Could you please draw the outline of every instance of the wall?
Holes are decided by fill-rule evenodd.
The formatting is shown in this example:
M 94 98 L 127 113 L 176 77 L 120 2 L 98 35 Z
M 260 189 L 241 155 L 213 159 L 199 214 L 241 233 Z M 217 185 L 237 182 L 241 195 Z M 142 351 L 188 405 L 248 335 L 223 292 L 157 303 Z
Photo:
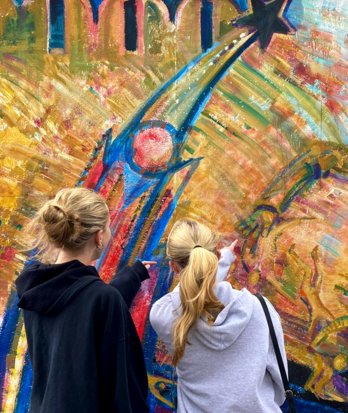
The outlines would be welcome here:
M 175 389 L 170 361 L 148 323 L 147 317 L 150 304 L 171 288 L 171 277 L 165 257 L 164 242 L 168 230 L 176 219 L 186 216 L 201 220 L 221 234 L 226 242 L 237 236 L 245 240 L 232 276 L 233 286 L 262 292 L 274 303 L 282 318 L 289 360 L 291 384 L 299 395 L 297 402 L 299 412 L 338 412 L 347 410 L 347 326 L 347 218 L 348 210 L 347 173 L 347 6 L 344 1 L 294 0 L 290 3 L 275 2 L 273 11 L 257 0 L 248 5 L 245 1 L 168 1 L 99 0 L 19 1 L 2 0 L 0 4 L 0 195 L 1 199 L 0 252 L 0 381 L 3 412 L 26 412 L 29 398 L 31 371 L 27 356 L 22 317 L 17 310 L 13 281 L 28 258 L 20 248 L 24 227 L 39 205 L 62 187 L 82 185 L 98 190 L 109 202 L 115 237 L 97 266 L 106 282 L 120 266 L 138 257 L 156 259 L 160 262 L 136 299 L 132 314 L 143 342 L 151 389 L 149 399 L 152 413 L 170 412 Z M 265 23 L 262 17 L 266 12 L 274 17 L 273 24 Z M 252 9 L 257 17 L 256 28 L 250 14 Z M 243 17 L 238 26 L 230 22 Z

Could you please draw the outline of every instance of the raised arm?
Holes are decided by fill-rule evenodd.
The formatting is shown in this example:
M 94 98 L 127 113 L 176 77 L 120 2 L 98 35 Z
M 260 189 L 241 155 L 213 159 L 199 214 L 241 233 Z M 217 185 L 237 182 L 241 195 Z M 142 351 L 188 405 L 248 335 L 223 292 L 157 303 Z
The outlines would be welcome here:
M 132 302 L 139 290 L 142 282 L 150 277 L 147 269 L 143 263 L 137 260 L 134 265 L 125 267 L 120 270 L 112 280 L 110 283 L 110 285 L 118 289 L 129 309 L 130 305 L 131 307 Z
M 236 258 L 234 254 L 234 248 L 236 244 L 237 240 L 231 244 L 231 245 L 220 250 L 220 256 L 217 274 L 216 281 L 219 282 L 223 281 L 227 278 L 229 271 L 230 267 L 235 260 Z

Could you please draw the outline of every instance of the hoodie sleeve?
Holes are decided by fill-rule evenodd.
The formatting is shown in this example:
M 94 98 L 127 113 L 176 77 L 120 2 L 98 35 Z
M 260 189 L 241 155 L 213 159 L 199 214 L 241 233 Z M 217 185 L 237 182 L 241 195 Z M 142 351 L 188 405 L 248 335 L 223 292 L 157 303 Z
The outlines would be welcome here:
M 101 402 L 100 411 L 112 413 L 148 413 L 148 407 L 146 401 L 148 388 L 147 377 L 141 345 L 129 312 L 124 302 L 116 291 L 110 291 L 103 300 L 103 303 L 99 306 L 98 329 L 99 344 L 97 357 L 99 374 L 98 381 L 100 392 Z
M 172 327 L 175 320 L 179 315 L 178 311 L 180 307 L 180 297 L 179 286 L 176 286 L 172 292 L 167 294 L 157 301 L 153 305 L 150 311 L 149 319 L 152 326 L 158 336 L 163 342 L 166 346 L 167 349 L 170 354 L 172 353 Z
M 120 270 L 112 280 L 110 283 L 110 285 L 118 289 L 122 296 L 128 307 L 129 308 L 131 306 L 132 302 L 139 290 L 142 282 L 143 281 L 149 278 L 149 274 L 146 268 L 140 261 L 136 261 L 136 262 L 132 267 L 127 266 Z
M 285 399 L 285 392 L 282 381 L 278 363 L 271 338 L 270 339 L 270 344 L 268 352 L 267 361 L 267 369 L 271 376 L 274 383 L 275 389 L 275 402 L 280 406 L 284 403 Z M 272 320 L 278 343 L 287 375 L 288 375 L 288 367 L 285 347 L 284 338 L 281 322 L 279 315 L 270 302 L 266 299 L 267 304 Z
M 220 250 L 221 256 L 219 260 L 217 275 L 216 277 L 218 282 L 224 281 L 227 277 L 229 272 L 230 267 L 235 260 L 235 256 L 231 251 L 229 248 L 226 247 Z

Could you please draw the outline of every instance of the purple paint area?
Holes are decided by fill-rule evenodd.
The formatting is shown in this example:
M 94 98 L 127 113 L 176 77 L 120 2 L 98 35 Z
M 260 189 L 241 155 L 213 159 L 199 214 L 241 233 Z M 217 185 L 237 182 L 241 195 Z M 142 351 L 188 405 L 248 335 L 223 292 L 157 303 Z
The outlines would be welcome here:
M 342 394 L 347 396 L 348 394 L 348 386 L 347 379 L 346 379 L 342 376 L 338 374 L 333 377 L 333 382 L 336 389 Z

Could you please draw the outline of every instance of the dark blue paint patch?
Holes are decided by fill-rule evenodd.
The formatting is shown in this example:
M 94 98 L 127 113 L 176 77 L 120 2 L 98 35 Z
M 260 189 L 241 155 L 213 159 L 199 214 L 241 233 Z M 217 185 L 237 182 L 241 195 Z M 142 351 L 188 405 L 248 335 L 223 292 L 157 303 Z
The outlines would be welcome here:
M 204 51 L 212 47 L 213 41 L 213 2 L 210 0 L 202 0 L 201 7 L 201 46 L 203 51 Z
M 93 19 L 94 23 L 96 23 L 97 24 L 99 20 L 99 8 L 103 0 L 90 0 L 91 7 L 92 9 Z
M 163 0 L 163 1 L 167 7 L 167 9 L 168 9 L 171 22 L 175 22 L 176 14 L 177 10 L 179 6 L 182 1 L 180 0 Z
M 129 0 L 124 3 L 125 19 L 125 44 L 126 50 L 131 51 L 137 51 L 137 35 L 138 31 L 136 13 L 136 5 L 135 0 Z
M 51 0 L 49 3 L 49 35 L 48 48 L 50 52 L 53 49 L 65 49 L 65 11 L 64 0 Z

